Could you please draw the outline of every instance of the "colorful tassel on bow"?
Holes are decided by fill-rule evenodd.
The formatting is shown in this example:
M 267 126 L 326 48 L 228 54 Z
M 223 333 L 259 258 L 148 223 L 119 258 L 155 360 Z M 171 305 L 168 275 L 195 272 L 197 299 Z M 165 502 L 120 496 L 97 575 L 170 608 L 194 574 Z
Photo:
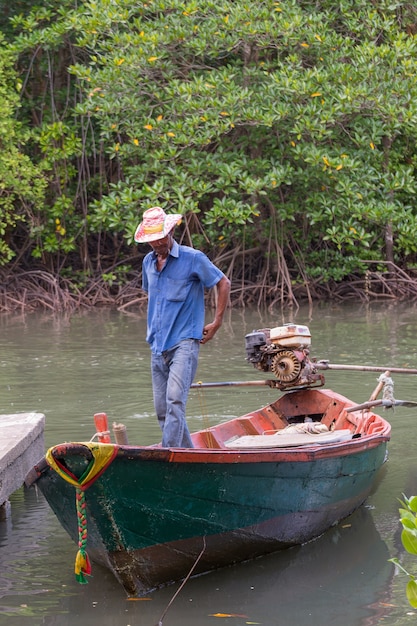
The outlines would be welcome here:
M 64 444 L 50 448 L 46 452 L 46 459 L 50 467 L 63 479 L 76 488 L 76 509 L 78 525 L 78 545 L 79 549 L 75 561 L 75 575 L 76 579 L 79 583 L 84 584 L 88 582 L 86 576 L 91 574 L 91 567 L 89 558 L 86 550 L 87 538 L 87 518 L 86 513 L 85 490 L 91 486 L 96 481 L 112 462 L 117 455 L 118 449 L 118 445 L 103 443 L 90 442 L 82 444 L 91 452 L 93 459 L 89 464 L 83 475 L 79 479 L 59 460 L 66 455 L 66 445 Z
M 88 581 L 85 576 L 87 575 L 91 575 L 91 566 L 89 558 L 87 553 L 84 549 L 80 549 L 76 555 L 75 568 L 75 576 L 77 581 L 82 584 L 86 584 Z
M 86 584 L 88 582 L 85 575 L 91 575 L 91 564 L 86 550 L 87 536 L 87 521 L 85 513 L 85 495 L 83 490 L 77 487 L 76 492 L 76 505 L 78 521 L 78 531 L 79 539 L 78 544 L 79 548 L 75 562 L 75 576 L 77 581 L 82 584 Z

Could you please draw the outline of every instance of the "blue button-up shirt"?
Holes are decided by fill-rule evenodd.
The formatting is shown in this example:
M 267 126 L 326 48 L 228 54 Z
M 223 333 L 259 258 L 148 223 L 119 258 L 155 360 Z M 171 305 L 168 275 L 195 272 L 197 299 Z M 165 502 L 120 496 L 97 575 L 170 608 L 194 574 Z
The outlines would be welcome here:
M 147 339 L 153 353 L 160 354 L 176 345 L 180 341 L 184 339 L 201 339 L 204 326 L 204 288 L 210 289 L 219 282 L 224 275 L 202 252 L 187 246 L 179 245 L 175 240 L 164 266 L 160 272 L 157 269 L 157 257 L 153 251 L 147 254 L 143 262 L 142 287 L 148 294 L 148 316 Z

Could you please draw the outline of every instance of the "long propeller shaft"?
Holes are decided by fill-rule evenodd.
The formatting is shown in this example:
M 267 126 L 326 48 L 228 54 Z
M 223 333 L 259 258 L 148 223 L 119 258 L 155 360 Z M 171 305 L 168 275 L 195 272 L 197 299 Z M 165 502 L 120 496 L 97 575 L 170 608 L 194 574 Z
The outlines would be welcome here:
M 386 366 L 383 367 L 379 366 L 351 365 L 337 364 L 332 364 L 326 361 L 319 361 L 314 363 L 314 368 L 322 370 L 342 370 L 359 371 L 382 372 L 388 371 L 392 373 L 403 374 L 417 374 L 417 369 L 407 368 L 402 368 Z

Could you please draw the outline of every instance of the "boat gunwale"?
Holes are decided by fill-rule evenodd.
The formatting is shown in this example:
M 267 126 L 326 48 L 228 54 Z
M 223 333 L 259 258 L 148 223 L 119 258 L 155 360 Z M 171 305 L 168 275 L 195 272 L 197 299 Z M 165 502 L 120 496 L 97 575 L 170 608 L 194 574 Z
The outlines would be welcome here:
M 243 449 L 215 448 L 168 448 L 128 446 L 119 446 L 118 456 L 139 456 L 145 461 L 185 463 L 234 463 L 243 461 L 249 463 L 272 462 L 308 462 L 326 458 L 346 456 L 374 448 L 390 440 L 390 427 L 387 422 L 388 427 L 383 433 L 379 432 L 342 442 L 328 443 L 322 443 L 293 447 L 267 448 L 257 449 L 253 448 Z
M 117 453 L 115 458 L 137 459 L 143 462 L 182 463 L 225 464 L 242 463 L 311 462 L 324 459 L 354 455 L 377 447 L 390 440 L 390 426 L 387 421 L 388 427 L 384 433 L 379 432 L 342 442 L 293 447 L 233 450 L 234 449 L 176 448 L 167 448 L 143 446 L 109 444 L 117 447 Z M 26 479 L 27 486 L 33 484 L 50 466 L 44 456 L 36 465 Z M 61 454 L 70 456 L 74 452 L 79 453 L 80 447 L 84 448 L 88 442 L 67 442 L 53 447 L 59 448 Z

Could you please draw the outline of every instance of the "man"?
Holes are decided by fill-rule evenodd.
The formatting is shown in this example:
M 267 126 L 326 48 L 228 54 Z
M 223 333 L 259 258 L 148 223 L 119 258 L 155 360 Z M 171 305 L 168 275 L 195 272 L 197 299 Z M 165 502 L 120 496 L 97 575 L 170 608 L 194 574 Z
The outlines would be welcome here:
M 151 348 L 151 367 L 154 403 L 157 416 L 162 432 L 162 447 L 192 448 L 193 444 L 185 418 L 185 409 L 189 391 L 196 372 L 200 345 L 210 340 L 221 326 L 230 291 L 230 281 L 202 252 L 187 246 L 180 245 L 173 239 L 173 230 L 181 220 L 181 214 L 166 214 L 161 207 L 154 207 L 144 212 L 142 221 L 135 232 L 135 241 L 139 243 L 149 243 L 153 250 L 144 257 L 142 286 L 148 295 L 148 311 L 147 340 Z M 204 288 L 210 289 L 216 285 L 218 290 L 217 304 L 213 322 L 204 324 Z

